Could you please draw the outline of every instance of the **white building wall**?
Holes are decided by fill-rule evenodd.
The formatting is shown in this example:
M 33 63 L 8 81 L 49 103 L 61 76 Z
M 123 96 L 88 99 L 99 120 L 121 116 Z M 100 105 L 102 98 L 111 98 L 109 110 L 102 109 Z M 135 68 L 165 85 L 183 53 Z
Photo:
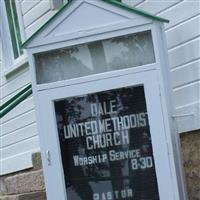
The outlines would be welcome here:
M 31 95 L 30 97 L 25 100 L 17 106 L 2 118 L 0 120 L 0 175 L 9 173 L 28 168 L 32 166 L 31 154 L 39 150 L 39 141 L 36 128 L 35 115 L 34 110 L 33 99 Z M 5 66 L 3 62 L 0 68 L 0 105 L 1 105 L 11 98 L 26 86 L 30 83 L 30 76 L 28 67 L 21 67 L 18 61 L 12 66 Z M 4 53 L 3 56 L 4 62 L 8 57 L 5 53 L 5 47 L 0 52 L 0 53 Z M 6 19 L 5 13 L 1 11 L 1 20 Z M 16 68 L 16 71 L 8 75 L 7 72 L 13 69 Z M 2 28 L 5 28 L 5 20 L 3 27 L 1 23 L 0 30 L 3 33 Z M 0 39 L 0 44 L 5 38 L 2 33 L 2 37 Z M 0 1 L 1 6 L 4 5 Z M 23 64 L 25 62 L 21 62 Z
M 182 1 L 176 0 L 167 1 L 165 0 L 123 0 L 124 2 L 165 18 L 169 19 L 170 23 L 165 25 L 171 72 L 171 77 L 174 94 L 175 110 L 175 114 L 184 114 L 193 112 L 197 115 L 177 118 L 178 132 L 182 132 L 200 128 L 200 69 L 200 0 L 193 1 L 187 0 Z M 39 144 L 35 119 L 34 106 L 32 97 L 29 97 L 16 107 L 0 120 L 0 126 L 1 174 L 5 174 L 27 168 L 32 167 L 31 156 L 32 152 L 39 151 Z M 58 10 L 52 10 L 50 4 L 49 0 L 20 0 L 18 7 L 19 14 L 22 16 L 21 26 L 24 27 L 24 39 L 28 38 L 52 16 Z M 6 77 L 3 71 L 4 66 L 1 67 L 0 98 L 1 105 L 13 96 L 25 86 L 30 83 L 30 75 L 27 67 L 17 71 Z
M 29 97 L 17 106 L 2 118 L 0 122 L 0 137 L 1 143 L 0 141 L 1 161 L 1 174 L 3 174 L 23 169 L 27 168 L 32 167 L 31 154 L 39 150 L 39 144 L 36 127 L 33 101 L 33 97 Z M 1 96 L 1 104 L 12 97 L 30 82 L 29 71 L 26 69 L 15 76 L 3 83 L 0 88 Z
M 23 17 L 23 21 L 25 32 L 25 37 L 28 38 L 44 24 L 50 17 L 54 15 L 57 10 L 56 10 L 51 9 L 51 7 L 50 0 L 36 0 L 32 1 L 28 0 L 23 0 L 21 3 L 21 13 Z
M 36 127 L 33 99 L 31 96 L 17 106 L 2 118 L 0 120 L 0 148 L 1 162 L 0 160 L 1 169 L 0 174 L 3 174 L 27 168 L 32 167 L 31 154 L 39 150 L 39 144 Z M 1 72 L 1 76 L 0 95 L 1 93 L 0 99 L 1 105 L 13 96 L 31 82 L 30 81 L 29 71 L 27 68 L 8 78 L 5 78 L 3 69 Z M 1 69 L 4 67 L 3 65 Z
M 1 175 L 32 167 L 32 163 L 31 156 L 33 152 L 39 151 L 39 141 L 37 131 L 35 114 L 34 107 L 33 98 L 34 97 L 30 96 L 7 114 L 0 120 L 0 175 Z M 29 37 L 53 15 L 54 15 L 57 10 L 52 10 L 51 7 L 50 0 L 20 0 L 15 2 L 16 3 L 21 31 L 21 35 L 24 42 L 28 37 Z M 30 75 L 29 68 L 20 66 L 20 65 L 17 61 L 14 66 L 1 66 L 0 75 L 1 79 L 0 84 L 0 106 L 7 101 L 29 84 L 31 80 Z M 12 67 L 17 69 L 12 72 Z M 11 71 L 8 75 L 7 71 Z M 6 54 L 4 58 L 6 60 Z M 1 15 L 4 13 L 2 11 Z M 22 66 L 24 63 L 22 61 Z

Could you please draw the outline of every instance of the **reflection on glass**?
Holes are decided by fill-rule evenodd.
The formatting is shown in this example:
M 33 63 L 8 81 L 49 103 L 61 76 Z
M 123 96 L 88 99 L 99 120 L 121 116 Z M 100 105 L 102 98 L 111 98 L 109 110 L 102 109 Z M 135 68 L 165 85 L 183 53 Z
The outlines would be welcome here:
M 64 171 L 67 194 L 68 199 L 77 200 L 117 200 L 159 200 L 158 190 L 154 162 L 149 125 L 143 86 L 137 86 L 112 90 L 76 97 L 69 98 L 55 102 L 55 109 L 61 152 L 63 167 Z
M 81 45 L 75 46 L 68 48 L 60 49 L 35 55 L 36 62 L 36 66 L 37 84 L 52 82 L 74 78 L 116 70 L 133 67 L 149 64 L 155 62 L 153 46 L 150 30 L 132 35 L 114 38 L 102 41 L 99 41 Z

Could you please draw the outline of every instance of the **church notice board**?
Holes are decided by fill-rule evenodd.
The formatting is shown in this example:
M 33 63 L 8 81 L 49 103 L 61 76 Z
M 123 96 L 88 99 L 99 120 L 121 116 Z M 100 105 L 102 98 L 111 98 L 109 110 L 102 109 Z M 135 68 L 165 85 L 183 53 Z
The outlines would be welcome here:
M 151 141 L 151 137 L 145 98 L 144 86 L 133 86 L 94 93 L 81 96 L 67 98 L 55 102 L 55 108 L 61 153 L 62 162 L 66 187 L 67 199 L 72 200 L 142 200 L 158 200 L 159 196 L 152 146 Z

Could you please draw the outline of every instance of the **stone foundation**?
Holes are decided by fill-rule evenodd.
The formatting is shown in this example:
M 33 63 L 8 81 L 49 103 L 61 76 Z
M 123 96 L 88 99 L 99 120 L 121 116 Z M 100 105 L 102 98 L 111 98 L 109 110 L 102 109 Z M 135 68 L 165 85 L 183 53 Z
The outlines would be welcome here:
M 200 200 L 200 130 L 197 131 L 186 133 L 181 134 L 181 144 L 182 148 L 184 165 L 188 192 L 189 200 Z
M 0 177 L 0 200 L 46 200 L 45 188 L 43 176 L 41 166 L 41 162 L 40 153 L 35 153 L 32 157 L 33 165 L 32 169 Z M 200 130 L 195 132 L 185 133 L 181 134 L 181 143 L 183 155 L 184 163 L 188 192 L 189 200 L 200 200 Z

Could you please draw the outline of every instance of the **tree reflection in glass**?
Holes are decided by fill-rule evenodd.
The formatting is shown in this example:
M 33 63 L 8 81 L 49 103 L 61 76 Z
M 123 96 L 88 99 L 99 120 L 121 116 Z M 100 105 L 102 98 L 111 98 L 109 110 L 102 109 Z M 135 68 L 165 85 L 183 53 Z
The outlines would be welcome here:
M 151 31 L 145 31 L 129 35 L 108 39 L 101 41 L 97 41 L 85 44 L 54 50 L 47 52 L 40 53 L 35 55 L 36 67 L 36 75 L 38 84 L 47 83 L 64 80 L 87 76 L 95 74 L 129 68 L 136 67 L 148 64 L 151 64 L 155 62 L 155 58 L 153 44 L 152 40 Z
M 150 200 L 158 200 L 159 198 L 153 156 L 150 133 L 143 86 L 123 88 L 75 97 L 69 98 L 55 102 L 55 108 L 61 152 L 64 173 L 66 185 L 67 195 L 70 200 L 99 200 L 103 199 Z M 116 138 L 113 138 L 117 127 L 116 120 L 123 119 L 128 119 L 128 115 L 134 117 L 136 125 L 132 123 L 132 128 L 127 129 L 129 139 L 129 143 L 119 144 L 122 139 L 123 130 L 126 124 L 118 124 L 118 130 Z M 89 123 L 102 121 L 109 120 L 109 132 L 102 131 L 90 133 L 86 130 Z M 111 152 L 123 152 L 134 151 L 137 149 L 141 155 L 136 160 L 128 157 L 117 159 L 111 159 Z M 101 142 L 106 141 L 101 138 L 107 134 L 109 134 L 107 138 L 109 142 L 106 147 L 101 147 L 95 146 L 94 138 L 87 143 L 87 138 L 99 135 Z M 75 124 L 85 124 L 85 126 L 78 125 L 79 131 L 72 136 L 66 135 L 64 127 Z M 104 114 L 102 110 L 94 116 L 91 113 L 91 104 L 100 105 L 104 105 Z M 89 163 L 88 157 L 99 156 L 101 159 L 94 163 Z M 115 112 L 109 113 L 109 106 L 108 102 L 115 102 Z M 78 156 L 84 158 L 88 161 L 77 161 L 78 164 L 75 164 L 74 156 Z M 102 155 L 107 155 L 107 159 L 102 160 Z M 140 114 L 143 115 L 143 119 L 139 119 Z M 144 124 L 144 116 L 147 123 Z M 139 127 L 139 123 L 143 124 Z M 93 146 L 93 148 L 87 148 Z

